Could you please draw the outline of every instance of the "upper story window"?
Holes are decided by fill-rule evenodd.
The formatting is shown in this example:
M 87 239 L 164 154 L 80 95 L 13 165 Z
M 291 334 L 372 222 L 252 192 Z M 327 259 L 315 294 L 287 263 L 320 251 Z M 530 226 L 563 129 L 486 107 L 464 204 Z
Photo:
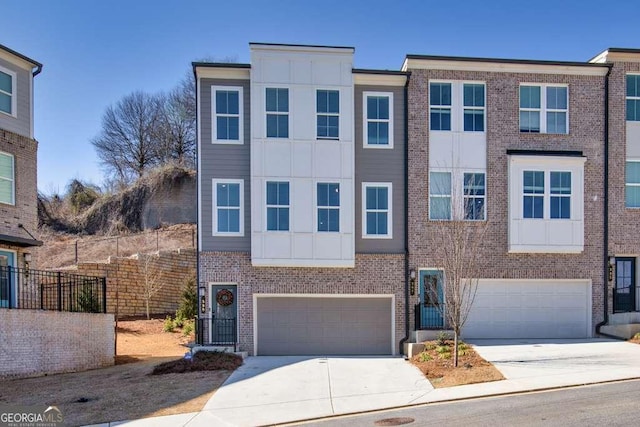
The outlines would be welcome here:
M 544 204 L 544 192 L 545 187 L 544 180 L 544 171 L 523 171 L 523 218 L 543 218 Z
M 320 232 L 339 232 L 340 214 L 340 187 L 338 183 L 317 183 L 317 230 Z
M 232 143 L 243 144 L 243 120 L 242 116 L 243 108 L 243 87 L 227 87 L 215 86 L 212 88 L 213 94 L 213 104 L 212 108 L 214 113 L 213 124 L 213 140 L 217 143 Z
M 626 207 L 635 208 L 640 208 L 640 161 L 636 160 L 636 161 L 626 161 L 625 182 L 625 203 Z
M 471 131 L 480 132 L 484 131 L 485 99 L 485 88 L 484 84 L 470 84 L 465 83 L 463 86 L 464 121 L 464 131 Z
M 213 203 L 214 207 L 213 218 L 213 235 L 233 235 L 240 236 L 244 234 L 243 219 L 244 219 L 243 186 L 243 180 L 213 180 Z
M 339 91 L 335 90 L 317 90 L 317 139 L 339 139 Z
M 393 94 L 384 92 L 364 92 L 364 146 L 371 148 L 393 148 Z
M 6 69 L 0 67 L 0 112 L 15 116 L 16 114 L 16 105 L 15 90 L 16 74 Z
M 362 202 L 363 206 L 363 215 L 362 224 L 363 238 L 392 238 L 392 232 L 391 228 L 392 220 L 392 183 L 363 183 L 363 198 Z
M 550 171 L 550 218 L 555 219 L 568 219 L 572 216 L 570 214 L 571 208 L 571 172 L 564 172 Z
M 0 203 L 15 205 L 15 197 L 14 164 L 14 156 L 7 153 L 0 152 Z
M 531 133 L 539 133 L 564 134 L 568 133 L 568 86 L 540 85 L 520 85 L 520 132 Z
M 452 187 L 451 172 L 430 172 L 429 177 L 429 218 L 432 220 L 448 220 L 452 218 L 452 202 L 451 198 L 452 194 Z
M 456 81 L 454 82 L 430 82 L 429 87 L 430 113 L 429 118 L 431 131 L 485 132 L 485 84 L 481 82 L 468 82 Z
M 272 231 L 289 231 L 289 210 L 290 206 L 289 189 L 289 182 L 280 182 L 270 181 L 266 183 L 266 199 L 267 221 L 267 230 Z
M 267 138 L 289 138 L 289 90 L 286 88 L 266 88 L 266 122 Z
M 464 220 L 485 220 L 485 199 L 486 195 L 485 186 L 485 173 L 464 173 L 463 176 L 464 212 Z
M 452 104 L 451 87 L 451 83 L 430 83 L 429 91 L 430 107 L 430 129 L 447 131 L 451 130 L 451 108 Z
M 559 219 L 571 219 L 571 172 L 565 171 L 523 171 L 523 218 L 544 219 L 542 218 Z M 547 177 L 550 184 L 547 192 L 546 187 Z M 549 203 L 549 210 L 545 211 L 545 204 Z
M 640 75 L 633 75 L 631 74 L 626 76 L 626 121 L 640 121 Z

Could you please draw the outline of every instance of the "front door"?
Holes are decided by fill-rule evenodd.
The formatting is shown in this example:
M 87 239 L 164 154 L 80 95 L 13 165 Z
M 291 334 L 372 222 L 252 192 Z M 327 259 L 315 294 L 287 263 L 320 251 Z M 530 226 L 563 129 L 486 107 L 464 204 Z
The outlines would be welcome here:
M 443 309 L 443 293 L 442 272 L 437 270 L 420 271 L 420 291 L 421 313 L 421 329 L 439 329 L 444 327 L 443 315 L 441 309 Z
M 220 284 L 215 284 L 211 286 L 211 295 L 210 300 L 212 305 L 210 341 L 212 344 L 229 345 L 235 345 L 237 342 L 237 289 L 236 285 Z
M 635 258 L 625 257 L 620 257 L 615 259 L 615 271 L 616 275 L 615 279 L 614 302 L 614 312 L 629 312 L 636 311 L 635 298 Z
M 10 268 L 15 266 L 15 253 L 0 250 L 0 308 L 8 308 L 12 307 L 12 301 L 15 302 L 15 289 L 13 277 L 14 275 Z

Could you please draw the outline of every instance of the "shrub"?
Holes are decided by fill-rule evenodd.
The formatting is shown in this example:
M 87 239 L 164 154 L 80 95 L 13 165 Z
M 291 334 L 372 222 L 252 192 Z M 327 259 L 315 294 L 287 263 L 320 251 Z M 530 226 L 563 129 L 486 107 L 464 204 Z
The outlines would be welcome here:
M 426 344 L 425 342 L 425 350 L 427 351 L 431 351 L 435 349 L 436 349 L 437 345 L 435 343 L 431 342 L 427 342 Z
M 448 333 L 444 331 L 440 331 L 437 335 L 437 339 L 436 340 L 438 345 L 442 346 L 446 344 L 446 342 L 449 338 L 449 337 Z
M 424 362 L 431 361 L 433 358 L 426 352 L 422 352 L 417 355 L 417 360 L 420 362 Z
M 185 323 L 185 319 L 183 317 L 179 316 L 176 313 L 176 316 L 173 322 L 175 328 L 181 328 L 183 327 Z
M 186 282 L 181 295 L 181 298 L 178 310 L 176 312 L 176 318 L 189 319 L 194 319 L 197 314 L 197 301 L 196 282 L 195 277 L 189 277 Z
M 76 311 L 88 313 L 97 313 L 101 312 L 101 304 L 100 299 L 96 292 L 95 292 L 91 283 L 84 283 L 81 287 L 79 292 L 76 298 Z
M 182 329 L 182 333 L 184 336 L 188 336 L 192 334 L 194 331 L 194 322 L 192 321 L 186 321 Z
M 441 359 L 450 359 L 451 357 L 451 353 L 449 352 L 445 352 L 447 353 L 440 353 L 438 357 Z
M 459 342 L 458 345 L 458 350 L 461 351 L 465 351 L 469 348 L 467 344 L 463 342 Z
M 440 346 L 439 345 L 436 349 L 436 352 L 439 354 L 448 353 L 450 350 L 448 346 L 444 345 Z
M 636 333 L 632 338 L 632 339 L 636 340 L 640 340 L 640 333 Z
M 164 321 L 163 326 L 163 331 L 166 332 L 173 332 L 175 328 L 175 325 L 173 319 L 170 317 L 172 316 L 167 316 Z

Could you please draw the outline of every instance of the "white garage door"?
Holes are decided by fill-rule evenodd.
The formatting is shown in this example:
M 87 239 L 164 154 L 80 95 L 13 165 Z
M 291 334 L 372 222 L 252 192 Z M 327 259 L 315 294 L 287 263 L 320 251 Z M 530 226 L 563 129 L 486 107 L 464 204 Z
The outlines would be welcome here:
M 477 293 L 466 324 L 462 334 L 464 339 L 475 338 L 581 338 L 591 336 L 591 282 L 587 280 L 560 281 L 526 280 L 521 281 L 484 279 L 479 281 Z
M 256 317 L 257 355 L 388 355 L 392 353 L 392 297 L 316 297 L 262 296 L 256 298 Z

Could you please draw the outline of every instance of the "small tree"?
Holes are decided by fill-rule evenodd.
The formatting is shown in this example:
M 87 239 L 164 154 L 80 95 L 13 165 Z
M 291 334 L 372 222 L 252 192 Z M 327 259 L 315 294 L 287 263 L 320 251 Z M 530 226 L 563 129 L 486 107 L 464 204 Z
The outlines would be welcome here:
M 181 295 L 181 298 L 178 310 L 176 312 L 176 318 L 190 319 L 194 319 L 197 314 L 197 299 L 196 284 L 195 277 L 191 276 L 187 280 L 184 288 Z
M 139 254 L 137 255 L 139 262 L 139 269 L 143 277 L 143 296 L 145 303 L 146 318 L 150 320 L 150 302 L 160 290 L 164 287 L 165 283 L 163 279 L 164 274 L 159 263 L 159 254 L 149 254 L 145 255 Z

